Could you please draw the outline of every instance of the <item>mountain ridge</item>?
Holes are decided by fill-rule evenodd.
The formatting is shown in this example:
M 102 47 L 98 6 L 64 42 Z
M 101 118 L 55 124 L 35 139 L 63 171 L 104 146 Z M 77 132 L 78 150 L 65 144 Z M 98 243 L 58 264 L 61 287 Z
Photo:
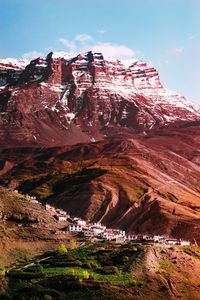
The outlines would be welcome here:
M 198 106 L 192 104 L 180 95 L 169 91 L 161 84 L 158 73 L 153 67 L 149 68 L 145 62 L 135 61 L 128 67 L 118 60 L 107 61 L 101 53 L 95 53 L 89 52 L 72 57 L 58 57 L 61 55 L 51 52 L 44 58 L 39 57 L 20 69 L 13 64 L 13 69 L 4 69 L 0 59 L 0 140 L 3 148 L 9 146 L 10 142 L 17 147 L 22 141 L 28 146 L 53 146 L 67 144 L 74 144 L 78 142 L 87 142 L 102 139 L 106 136 L 110 136 L 110 132 L 128 131 L 143 134 L 155 127 L 181 121 L 200 121 L 200 110 Z

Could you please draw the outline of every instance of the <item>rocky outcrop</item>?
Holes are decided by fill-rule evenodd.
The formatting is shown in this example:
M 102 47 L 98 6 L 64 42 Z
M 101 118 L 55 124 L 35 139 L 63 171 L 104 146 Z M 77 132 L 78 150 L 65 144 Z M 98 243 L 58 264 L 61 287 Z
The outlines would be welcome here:
M 191 104 L 183 97 L 164 88 L 160 81 L 158 73 L 155 69 L 140 61 L 135 61 L 129 66 L 118 60 L 106 60 L 101 53 L 89 52 L 72 57 L 62 53 L 49 53 L 46 58 L 37 58 L 25 66 L 25 62 L 4 64 L 0 60 L 0 139 L 2 147 L 18 146 L 22 143 L 28 146 L 50 146 L 92 141 L 121 132 L 135 132 L 144 133 L 158 126 L 176 122 L 178 120 L 189 120 L 194 121 L 200 119 L 200 109 Z

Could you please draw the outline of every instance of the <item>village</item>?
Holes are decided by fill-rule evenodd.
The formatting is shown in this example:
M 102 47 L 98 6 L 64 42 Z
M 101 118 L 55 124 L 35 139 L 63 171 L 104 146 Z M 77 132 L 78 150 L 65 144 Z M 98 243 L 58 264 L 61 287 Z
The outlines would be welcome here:
M 157 235 L 143 234 L 134 234 L 127 233 L 123 230 L 116 228 L 108 228 L 100 223 L 90 223 L 86 221 L 76 217 L 72 217 L 65 211 L 61 209 L 56 208 L 47 203 L 45 205 L 45 209 L 55 216 L 58 222 L 64 222 L 68 221 L 70 224 L 62 229 L 54 233 L 75 232 L 87 239 L 94 240 L 98 240 L 98 239 L 107 241 L 124 242 L 154 243 L 169 245 L 190 246 L 191 242 L 186 240 L 180 239 L 172 238 L 168 236 Z
M 108 228 L 100 223 L 92 223 L 77 217 L 72 216 L 68 213 L 62 209 L 55 207 L 48 203 L 43 204 L 38 201 L 36 197 L 27 194 L 23 195 L 27 200 L 42 206 L 44 206 L 45 210 L 48 211 L 61 226 L 63 225 L 62 229 L 57 229 L 51 233 L 58 234 L 63 234 L 69 232 L 73 232 L 78 234 L 86 239 L 93 241 L 101 240 L 118 242 L 121 243 L 125 242 L 146 243 L 154 243 L 158 244 L 169 245 L 190 246 L 192 242 L 179 238 L 180 239 L 170 237 L 166 235 L 153 235 L 148 233 L 144 234 L 127 233 L 123 230 L 116 228 Z M 13 190 L 14 193 L 22 195 L 17 189 Z M 0 211 L 0 219 L 3 219 L 3 215 Z M 196 245 L 196 241 L 194 240 L 194 241 Z

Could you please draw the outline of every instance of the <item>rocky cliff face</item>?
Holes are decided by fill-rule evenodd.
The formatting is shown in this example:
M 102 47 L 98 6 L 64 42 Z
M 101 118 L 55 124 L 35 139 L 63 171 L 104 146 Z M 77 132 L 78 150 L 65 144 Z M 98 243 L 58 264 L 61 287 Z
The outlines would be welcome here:
M 120 132 L 138 132 L 144 134 L 149 130 L 158 126 L 176 122 L 178 120 L 200 120 L 200 108 L 191 104 L 183 97 L 164 88 L 160 81 L 158 73 L 154 68 L 149 68 L 146 63 L 139 61 L 134 61 L 129 66 L 124 62 L 116 60 L 106 60 L 101 53 L 88 53 L 72 57 L 64 53 L 51 53 L 45 58 L 39 58 L 30 62 L 11 60 L 0 60 L 0 140 L 2 147 L 20 146 L 22 142 L 26 146 L 51 146 L 93 141 Z

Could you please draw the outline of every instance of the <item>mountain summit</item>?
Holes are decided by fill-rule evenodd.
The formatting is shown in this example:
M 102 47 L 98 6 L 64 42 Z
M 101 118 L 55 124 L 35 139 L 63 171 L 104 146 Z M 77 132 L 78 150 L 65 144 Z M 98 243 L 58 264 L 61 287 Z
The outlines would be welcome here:
M 61 52 L 50 52 L 45 59 L 40 57 L 30 62 L 20 60 L 8 59 L 0 60 L 0 142 L 3 147 L 18 146 L 23 142 L 23 146 L 53 146 L 98 140 L 104 137 L 123 132 L 144 134 L 148 131 L 159 126 L 170 124 L 182 121 L 193 121 L 200 120 L 200 108 L 192 104 L 182 96 L 166 89 L 162 84 L 156 69 L 141 61 L 134 61 L 127 66 L 127 61 L 122 61 L 111 59 L 105 59 L 102 54 L 89 52 L 75 56 Z
M 101 222 L 111 227 L 119 227 L 129 232 L 161 234 L 200 241 L 200 203 L 200 156 L 199 152 L 200 142 L 199 130 L 200 126 L 200 109 L 180 95 L 166 89 L 160 81 L 158 73 L 155 69 L 140 61 L 133 61 L 127 66 L 127 62 L 104 58 L 101 53 L 86 52 L 75 56 L 63 53 L 49 53 L 46 58 L 39 57 L 29 63 L 7 59 L 0 62 L 0 176 L 0 184 L 7 188 L 16 189 L 23 194 L 33 195 L 42 201 L 63 209 L 73 215 L 94 222 Z

